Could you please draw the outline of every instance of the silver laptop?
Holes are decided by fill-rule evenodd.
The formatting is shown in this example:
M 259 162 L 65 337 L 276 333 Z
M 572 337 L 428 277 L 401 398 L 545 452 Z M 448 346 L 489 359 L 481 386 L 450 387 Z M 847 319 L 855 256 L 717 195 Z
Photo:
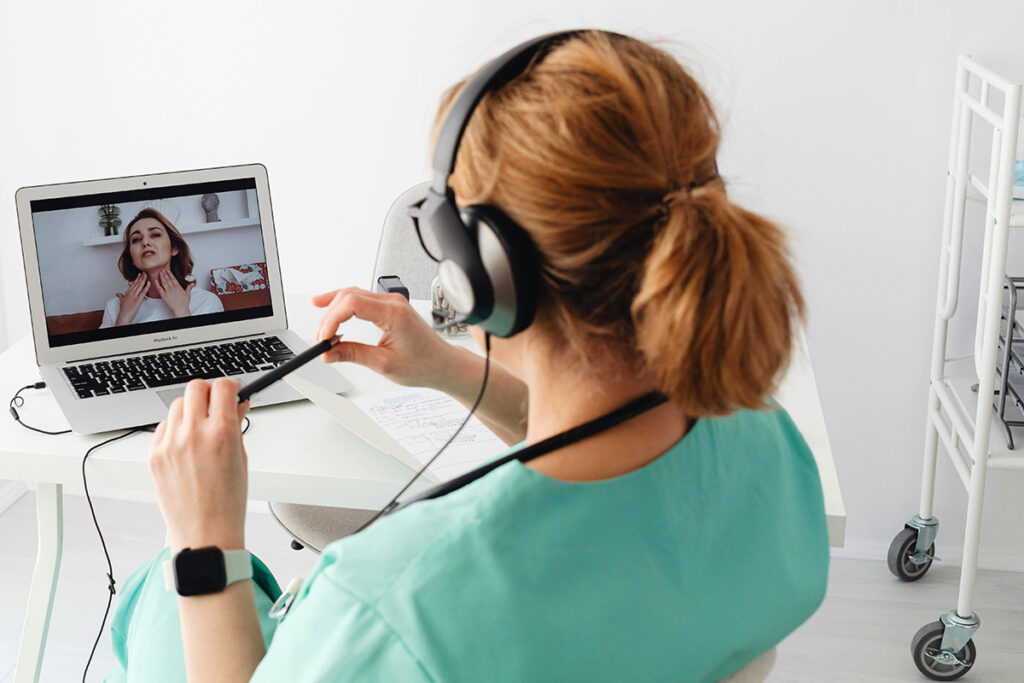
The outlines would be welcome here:
M 309 346 L 288 329 L 266 169 L 259 164 L 22 188 L 16 196 L 36 357 L 40 372 L 76 433 L 92 433 L 159 422 L 191 378 L 233 377 L 244 384 Z M 337 394 L 349 391 L 352 385 L 332 367 L 313 362 L 296 372 L 306 379 Z M 303 398 L 281 381 L 253 397 L 254 407 Z

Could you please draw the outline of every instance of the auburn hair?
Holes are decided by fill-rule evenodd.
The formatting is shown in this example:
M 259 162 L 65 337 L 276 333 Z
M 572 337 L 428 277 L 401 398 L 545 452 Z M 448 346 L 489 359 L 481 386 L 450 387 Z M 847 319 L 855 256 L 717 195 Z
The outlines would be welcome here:
M 118 263 L 118 268 L 125 279 L 131 282 L 141 273 L 132 260 L 130 248 L 130 238 L 132 226 L 143 218 L 153 218 L 162 224 L 173 248 L 177 248 L 178 254 L 171 257 L 170 270 L 182 288 L 186 288 L 189 283 L 186 277 L 191 275 L 194 264 L 189 247 L 176 227 L 158 210 L 151 208 L 144 208 L 129 222 L 123 233 L 123 248 Z
M 537 321 L 576 349 L 585 364 L 608 350 L 634 362 L 636 369 L 653 373 L 661 390 L 688 416 L 725 415 L 740 408 L 763 409 L 787 364 L 805 308 L 784 232 L 772 222 L 731 202 L 715 161 L 721 130 L 709 99 L 691 75 L 670 54 L 634 38 L 588 30 L 563 41 L 513 81 L 483 97 L 467 125 L 450 182 L 460 205 L 487 203 L 499 206 L 529 234 L 538 252 L 541 280 Z M 435 135 L 462 87 L 466 80 L 448 90 L 438 113 Z

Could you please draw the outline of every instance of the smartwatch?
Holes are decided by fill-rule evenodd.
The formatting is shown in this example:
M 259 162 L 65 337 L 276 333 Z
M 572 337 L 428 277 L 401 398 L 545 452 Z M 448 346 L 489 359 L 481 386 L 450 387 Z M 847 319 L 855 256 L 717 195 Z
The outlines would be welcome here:
M 251 554 L 245 550 L 223 550 L 214 546 L 193 549 L 185 548 L 163 564 L 165 589 L 170 590 L 174 589 L 180 596 L 195 596 L 219 592 L 232 583 L 253 577 Z

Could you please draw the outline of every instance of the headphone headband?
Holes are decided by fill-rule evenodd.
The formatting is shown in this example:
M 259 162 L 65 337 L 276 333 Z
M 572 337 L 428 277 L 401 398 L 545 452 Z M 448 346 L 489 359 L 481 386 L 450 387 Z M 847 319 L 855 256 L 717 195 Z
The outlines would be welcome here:
M 496 91 L 526 71 L 557 44 L 586 31 L 572 30 L 547 34 L 522 43 L 489 62 L 466 84 L 453 103 L 441 128 L 435 146 L 433 162 L 434 178 L 424 200 L 414 210 L 414 218 L 430 227 L 442 251 L 438 275 L 448 301 L 467 324 L 476 324 L 489 333 L 501 337 L 512 336 L 530 325 L 536 312 L 540 276 L 534 247 L 527 233 L 497 206 L 484 204 L 458 208 L 449 182 L 463 135 L 474 111 L 486 93 Z
M 436 142 L 433 161 L 434 177 L 431 190 L 443 197 L 447 194 L 448 178 L 454 170 L 458 148 L 473 111 L 486 93 L 499 89 L 526 71 L 532 63 L 556 45 L 583 32 L 579 30 L 552 32 L 516 46 L 487 64 L 467 83 L 450 109 Z

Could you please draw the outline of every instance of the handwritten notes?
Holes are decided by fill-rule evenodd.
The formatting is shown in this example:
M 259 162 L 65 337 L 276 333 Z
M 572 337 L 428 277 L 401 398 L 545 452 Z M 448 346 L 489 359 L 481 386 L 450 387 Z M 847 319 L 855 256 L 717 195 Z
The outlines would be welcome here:
M 468 410 L 454 399 L 442 393 L 426 390 L 408 390 L 388 395 L 354 398 L 353 402 L 411 453 L 418 462 L 425 464 L 445 444 L 465 418 Z M 428 470 L 444 481 L 460 475 L 489 460 L 508 447 L 484 426 L 477 418 L 473 417 L 454 440 Z

